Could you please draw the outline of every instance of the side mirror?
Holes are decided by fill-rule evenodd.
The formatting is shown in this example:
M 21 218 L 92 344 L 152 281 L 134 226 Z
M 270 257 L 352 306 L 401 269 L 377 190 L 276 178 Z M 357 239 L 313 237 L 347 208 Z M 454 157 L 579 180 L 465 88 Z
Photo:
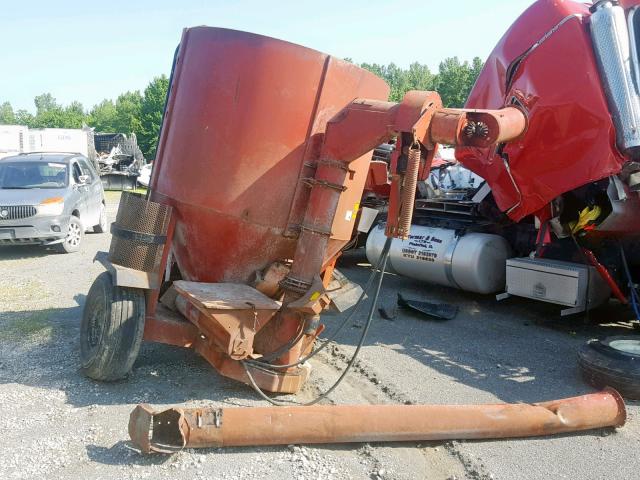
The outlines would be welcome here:
M 79 184 L 81 185 L 85 185 L 89 183 L 89 181 L 90 177 L 87 175 L 82 175 L 80 176 L 79 177 Z

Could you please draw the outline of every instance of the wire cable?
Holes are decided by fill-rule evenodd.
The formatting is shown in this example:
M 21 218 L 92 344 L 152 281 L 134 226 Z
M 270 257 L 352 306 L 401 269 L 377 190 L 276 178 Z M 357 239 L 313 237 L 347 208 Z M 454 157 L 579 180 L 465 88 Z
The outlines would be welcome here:
M 303 358 L 293 363 L 283 365 L 273 364 L 260 360 L 246 360 L 246 362 L 263 368 L 272 369 L 283 369 L 292 368 L 301 365 L 315 356 L 326 348 L 340 333 L 344 328 L 353 318 L 358 311 L 363 302 L 375 279 L 378 274 L 383 263 L 386 267 L 386 263 L 392 242 L 392 238 L 388 238 L 376 265 L 367 282 L 356 304 L 351 312 L 342 322 L 334 332 L 322 342 L 321 346 L 316 349 Z
M 636 320 L 640 321 L 640 299 L 635 285 L 632 278 L 630 270 L 622 244 L 619 244 L 619 247 L 622 260 L 623 267 L 626 275 L 630 292 L 630 302 L 633 310 L 636 317 Z
M 305 329 L 302 323 L 296 336 L 291 339 L 276 350 L 272 352 L 261 357 L 261 363 L 268 365 L 267 361 L 268 362 L 276 359 L 288 352 L 295 345 L 303 338 Z
M 241 361 L 251 385 L 259 396 L 268 402 L 276 406 L 288 406 L 292 405 L 305 406 L 310 406 L 315 404 L 324 399 L 334 391 L 342 382 L 353 366 L 361 350 L 372 322 L 378 301 L 389 255 L 389 249 L 385 248 L 384 253 L 381 257 L 382 265 L 375 293 L 370 308 L 364 329 L 354 353 L 343 372 L 336 382 L 326 391 L 311 401 L 303 403 L 288 401 L 283 402 L 275 400 L 266 395 L 256 383 L 245 361 Z M 386 243 L 390 245 L 391 239 L 388 239 Z

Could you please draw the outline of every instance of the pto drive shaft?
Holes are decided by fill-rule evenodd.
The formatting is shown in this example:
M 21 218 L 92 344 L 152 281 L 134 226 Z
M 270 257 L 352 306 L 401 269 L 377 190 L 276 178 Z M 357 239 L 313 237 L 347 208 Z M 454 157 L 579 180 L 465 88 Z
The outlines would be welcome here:
M 621 427 L 626 421 L 625 405 L 620 395 L 615 390 L 609 389 L 602 392 L 566 399 L 535 404 L 457 405 L 321 405 L 301 407 L 210 408 L 190 409 L 174 408 L 158 412 L 152 410 L 146 405 L 138 405 L 130 416 L 129 433 L 133 442 L 144 452 L 170 453 L 186 448 L 364 442 L 447 440 L 458 439 L 484 439 L 541 436 L 606 427 Z

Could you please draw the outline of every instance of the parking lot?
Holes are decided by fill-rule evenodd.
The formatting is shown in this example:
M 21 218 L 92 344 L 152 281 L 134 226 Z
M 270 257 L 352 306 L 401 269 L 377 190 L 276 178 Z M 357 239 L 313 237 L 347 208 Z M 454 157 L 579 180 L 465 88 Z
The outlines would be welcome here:
M 171 456 L 141 456 L 128 443 L 127 424 L 129 413 L 139 401 L 160 407 L 168 405 L 247 406 L 265 404 L 246 386 L 217 375 L 207 363 L 191 352 L 163 345 L 145 344 L 129 380 L 111 384 L 94 383 L 78 373 L 78 333 L 86 292 L 103 267 L 92 261 L 96 252 L 109 249 L 109 234 L 87 234 L 81 253 L 64 255 L 36 247 L 5 247 L 0 250 L 0 475 L 1 479 L 54 478 L 72 479 L 101 478 L 342 479 L 461 479 L 638 478 L 640 435 L 637 403 L 628 403 L 629 423 L 619 431 L 601 430 L 549 438 L 500 441 L 308 446 L 190 450 Z M 593 391 L 577 376 L 576 351 L 591 337 L 629 332 L 628 312 L 614 305 L 592 312 L 588 323 L 583 316 L 561 320 L 558 307 L 517 299 L 498 303 L 490 296 L 481 296 L 423 284 L 393 275 L 386 275 L 381 301 L 390 307 L 399 291 L 412 298 L 452 303 L 461 307 L 458 317 L 448 322 L 434 322 L 403 311 L 392 321 L 377 316 L 356 368 L 329 400 L 334 403 L 446 403 L 459 404 L 534 402 L 573 396 Z M 327 354 L 315 357 L 311 381 L 298 397 L 303 401 L 332 385 L 357 343 L 365 314 L 364 308 L 356 322 Z M 354 281 L 364 283 L 370 270 L 363 250 L 345 253 L 340 270 Z M 110 219 L 115 218 L 118 196 L 108 195 Z M 325 315 L 328 331 L 341 317 Z

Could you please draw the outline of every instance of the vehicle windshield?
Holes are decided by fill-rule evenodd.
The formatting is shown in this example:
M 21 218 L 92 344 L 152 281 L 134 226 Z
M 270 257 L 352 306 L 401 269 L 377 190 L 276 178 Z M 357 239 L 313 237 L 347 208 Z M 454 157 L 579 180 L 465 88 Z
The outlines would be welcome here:
M 61 163 L 45 162 L 0 162 L 0 189 L 52 189 L 63 188 L 67 186 L 68 179 L 67 172 L 67 166 Z

